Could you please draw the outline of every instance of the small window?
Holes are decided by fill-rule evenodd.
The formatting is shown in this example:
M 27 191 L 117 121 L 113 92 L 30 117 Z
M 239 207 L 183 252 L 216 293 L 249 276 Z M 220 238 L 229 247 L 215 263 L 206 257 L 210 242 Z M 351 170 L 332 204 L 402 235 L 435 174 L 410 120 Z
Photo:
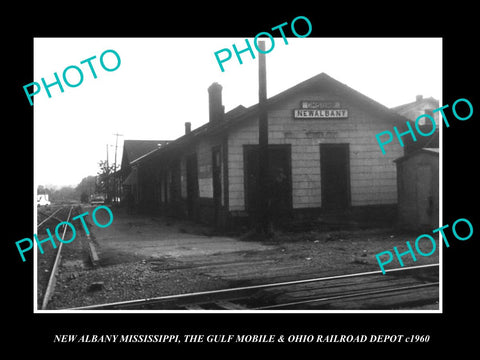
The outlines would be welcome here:
M 213 166 L 218 167 L 219 167 L 221 163 L 220 162 L 220 151 L 218 150 L 214 150 L 213 162 L 214 160 Z
M 421 126 L 426 125 L 431 123 L 430 120 L 426 120 L 428 119 L 424 116 L 418 121 L 418 125 Z M 434 119 L 435 119 L 433 112 L 433 109 L 424 109 L 424 111 L 423 113 L 419 113 L 418 117 L 419 116 L 426 114 L 430 116 Z

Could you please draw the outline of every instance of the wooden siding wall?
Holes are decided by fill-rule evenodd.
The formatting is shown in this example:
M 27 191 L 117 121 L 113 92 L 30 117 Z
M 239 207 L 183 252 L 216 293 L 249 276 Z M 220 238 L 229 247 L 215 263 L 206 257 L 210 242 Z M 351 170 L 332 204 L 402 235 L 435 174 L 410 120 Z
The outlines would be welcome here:
M 186 161 L 188 155 L 196 153 L 197 159 L 198 193 L 198 198 L 196 201 L 198 208 L 198 220 L 205 223 L 212 223 L 214 219 L 213 188 L 212 159 L 212 148 L 222 144 L 222 139 L 219 137 L 201 139 L 195 146 L 189 148 L 181 155 L 180 166 L 181 174 L 180 179 L 181 199 L 184 204 L 187 200 L 187 184 Z M 224 184 L 223 178 L 224 166 L 221 166 L 221 185 L 223 190 Z M 222 190 L 221 199 L 221 204 L 224 205 L 225 201 Z
M 290 101 L 276 106 L 269 111 L 269 144 L 291 144 L 292 154 L 292 197 L 294 209 L 304 208 L 321 207 L 320 143 L 348 143 L 350 150 L 350 168 L 351 206 L 394 204 L 397 202 L 396 166 L 392 161 L 397 158 L 403 156 L 404 152 L 397 140 L 387 145 L 387 154 L 383 156 L 375 137 L 377 133 L 387 130 L 393 131 L 393 124 L 374 117 L 360 108 L 334 97 L 320 94 L 304 94 L 293 97 Z M 258 144 L 258 119 L 251 119 L 229 133 L 228 148 L 229 211 L 241 211 L 245 210 L 243 162 L 243 144 Z M 293 119 L 293 109 L 301 108 L 301 100 L 324 101 L 339 101 L 341 109 L 348 109 L 349 113 L 348 119 Z
M 399 195 L 398 206 L 398 218 L 400 226 L 407 226 L 411 228 L 430 230 L 438 227 L 439 223 L 439 156 L 427 153 L 418 153 L 405 160 L 398 163 L 398 191 Z M 431 196 L 431 212 L 426 211 L 429 199 L 421 197 Z M 424 172 L 429 170 L 430 174 Z

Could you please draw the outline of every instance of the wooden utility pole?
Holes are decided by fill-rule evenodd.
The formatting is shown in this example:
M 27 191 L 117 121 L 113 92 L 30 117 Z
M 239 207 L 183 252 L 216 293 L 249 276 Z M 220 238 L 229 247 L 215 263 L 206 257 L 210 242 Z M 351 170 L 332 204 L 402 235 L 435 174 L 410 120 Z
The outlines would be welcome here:
M 110 183 L 109 164 L 109 149 L 108 149 L 110 145 L 106 144 L 106 165 L 105 188 L 105 200 L 107 201 L 109 200 L 110 192 Z
M 117 134 L 112 134 L 116 136 L 115 150 L 114 169 L 113 179 L 114 185 L 113 198 L 114 196 L 114 203 L 118 202 L 117 201 L 117 156 L 118 138 L 119 136 L 123 136 L 123 134 L 121 134 L 115 133 Z
M 257 211 L 258 215 L 258 229 L 262 234 L 269 235 L 270 233 L 270 206 L 269 171 L 268 146 L 268 115 L 266 105 L 267 100 L 266 79 L 266 63 L 264 49 L 265 51 L 265 41 L 259 41 L 259 69 L 259 135 L 258 158 L 258 207 Z

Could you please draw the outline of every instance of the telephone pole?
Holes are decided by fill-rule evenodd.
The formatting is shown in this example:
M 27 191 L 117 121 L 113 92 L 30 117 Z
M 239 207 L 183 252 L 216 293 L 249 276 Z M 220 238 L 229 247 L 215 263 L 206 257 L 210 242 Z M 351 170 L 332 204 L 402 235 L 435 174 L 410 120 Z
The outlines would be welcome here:
M 121 134 L 115 133 L 114 136 L 116 136 L 115 149 L 114 169 L 114 175 L 113 179 L 114 185 L 114 189 L 113 193 L 114 199 L 114 203 L 118 202 L 117 201 L 117 158 L 118 136 L 123 136 L 123 134 Z
M 258 216 L 258 222 L 259 232 L 266 236 L 270 236 L 270 206 L 269 171 L 268 136 L 268 114 L 266 106 L 267 100 L 266 75 L 265 42 L 260 40 L 259 45 L 259 129 L 258 163 L 258 202 L 259 206 L 257 210 Z
M 106 144 L 106 165 L 105 172 L 106 170 L 105 185 L 105 192 L 104 197 L 105 195 L 105 200 L 108 201 L 110 192 L 110 187 L 109 182 L 110 184 L 109 173 L 109 144 Z
M 113 147 L 115 145 L 106 144 L 106 160 L 105 175 L 106 173 L 105 182 L 105 199 L 106 201 L 110 201 L 113 196 L 112 182 L 113 182 L 111 178 L 110 177 L 109 156 L 109 147 Z

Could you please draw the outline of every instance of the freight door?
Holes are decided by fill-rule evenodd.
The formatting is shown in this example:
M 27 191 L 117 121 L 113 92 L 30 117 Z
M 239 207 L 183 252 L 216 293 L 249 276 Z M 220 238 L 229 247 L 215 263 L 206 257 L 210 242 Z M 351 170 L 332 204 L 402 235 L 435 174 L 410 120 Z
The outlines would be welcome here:
M 325 210 L 338 211 L 346 209 L 350 204 L 350 187 L 349 164 L 349 144 L 320 144 L 320 162 L 322 202 L 322 206 Z
M 216 227 L 221 227 L 222 223 L 222 219 L 221 215 L 222 209 L 222 183 L 221 179 L 222 171 L 221 150 L 220 146 L 217 146 L 212 149 L 212 177 L 213 195 L 213 211 L 214 223 Z
M 427 165 L 419 164 L 416 173 L 416 178 L 417 202 L 418 218 L 418 222 L 420 226 L 428 227 L 432 223 L 433 207 L 432 184 L 432 173 L 431 166 Z

